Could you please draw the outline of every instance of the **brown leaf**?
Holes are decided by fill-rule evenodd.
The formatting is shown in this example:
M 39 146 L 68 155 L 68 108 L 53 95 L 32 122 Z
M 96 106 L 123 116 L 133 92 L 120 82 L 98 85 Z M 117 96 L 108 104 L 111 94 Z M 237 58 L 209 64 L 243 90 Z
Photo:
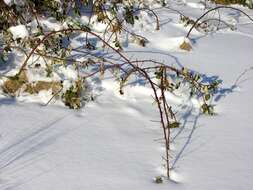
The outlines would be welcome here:
M 180 49 L 188 51 L 190 51 L 192 48 L 190 44 L 191 43 L 189 43 L 185 41 L 180 45 Z

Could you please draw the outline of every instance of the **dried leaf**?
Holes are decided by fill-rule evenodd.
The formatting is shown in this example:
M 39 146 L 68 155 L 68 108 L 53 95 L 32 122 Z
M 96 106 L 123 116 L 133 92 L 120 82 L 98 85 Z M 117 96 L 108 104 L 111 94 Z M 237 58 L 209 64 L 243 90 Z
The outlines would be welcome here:
M 185 41 L 180 45 L 180 49 L 188 51 L 190 51 L 192 48 L 190 44 L 191 43 L 189 43 Z

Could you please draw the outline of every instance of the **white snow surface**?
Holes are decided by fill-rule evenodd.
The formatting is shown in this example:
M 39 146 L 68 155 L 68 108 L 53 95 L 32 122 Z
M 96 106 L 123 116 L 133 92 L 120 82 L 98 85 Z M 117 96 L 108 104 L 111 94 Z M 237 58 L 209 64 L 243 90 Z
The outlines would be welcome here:
M 9 29 L 12 34 L 14 39 L 27 37 L 29 34 L 29 33 L 25 25 L 16 25 L 18 26 L 13 26 L 9 28 Z
M 4 0 L 4 3 L 10 6 L 12 5 L 13 1 L 14 0 Z
M 68 109 L 58 102 L 43 106 L 50 99 L 49 92 L 42 92 L 37 96 L 21 96 L 14 99 L 0 94 L 0 190 L 119 190 L 163 190 L 167 189 L 182 190 L 251 190 L 253 186 L 253 126 L 253 100 L 253 69 L 253 25 L 242 15 L 235 14 L 234 10 L 226 10 L 224 15 L 225 19 L 237 19 L 236 30 L 232 31 L 226 28 L 222 30 L 205 35 L 193 30 L 193 50 L 189 52 L 182 51 L 178 48 L 186 33 L 187 29 L 178 23 L 178 15 L 171 11 L 162 9 L 157 11 L 161 19 L 161 30 L 155 31 L 153 27 L 148 26 L 144 29 L 136 27 L 132 28 L 136 32 L 148 38 L 150 42 L 145 48 L 132 44 L 127 44 L 125 48 L 125 54 L 132 58 L 155 59 L 178 67 L 183 66 L 207 75 L 206 79 L 219 77 L 223 82 L 213 101 L 217 115 L 212 117 L 200 115 L 198 111 L 198 101 L 194 99 L 190 100 L 183 95 L 179 96 L 167 94 L 167 99 L 178 110 L 178 118 L 182 126 L 172 131 L 172 148 L 171 153 L 172 181 L 165 180 L 163 184 L 154 184 L 153 177 L 164 174 L 163 162 L 162 158 L 164 151 L 158 113 L 152 99 L 152 91 L 148 86 L 134 85 L 127 85 L 124 96 L 118 94 L 118 83 L 108 77 L 101 81 L 89 81 L 96 99 L 88 103 L 80 110 L 73 111 Z M 203 12 L 203 5 L 195 1 L 187 1 L 187 5 L 178 3 L 175 7 L 191 17 L 196 18 Z M 74 79 L 75 74 L 72 68 L 61 69 L 59 73 Z M 240 78 L 234 87 L 235 80 L 248 69 Z M 243 9 L 252 15 L 253 11 Z M 6 72 L 0 68 L 1 73 Z M 152 22 L 151 19 L 144 22 Z

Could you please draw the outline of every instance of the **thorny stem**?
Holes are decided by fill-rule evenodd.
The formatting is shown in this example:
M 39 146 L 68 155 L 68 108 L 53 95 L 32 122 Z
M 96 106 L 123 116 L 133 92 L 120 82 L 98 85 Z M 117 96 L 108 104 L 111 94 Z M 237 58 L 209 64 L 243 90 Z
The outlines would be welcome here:
M 137 66 L 130 61 L 125 55 L 115 48 L 111 46 L 108 42 L 104 41 L 100 36 L 93 32 L 87 27 L 88 28 L 76 29 L 64 29 L 56 31 L 51 32 L 45 35 L 42 39 L 31 51 L 26 58 L 19 71 L 18 75 L 24 70 L 30 58 L 39 46 L 49 37 L 58 33 L 77 32 L 86 32 L 93 36 L 97 37 L 100 40 L 108 47 L 114 51 L 115 52 L 128 63 L 131 67 L 136 69 L 144 78 L 146 78 L 150 85 L 152 89 L 155 96 L 155 101 L 156 99 L 158 110 L 159 110 L 161 125 L 162 123 L 162 128 L 166 130 L 166 126 L 162 110 L 162 108 L 157 92 L 154 82 L 152 81 L 150 77 L 145 70 Z M 169 158 L 168 152 L 168 148 L 167 146 L 169 142 L 167 142 L 167 135 L 168 134 L 164 133 L 164 138 L 166 142 L 166 158 L 168 158 Z M 169 167 L 168 162 L 169 164 L 169 159 L 167 159 L 166 165 L 167 169 L 167 177 L 170 177 L 169 171 Z M 163 102 L 165 99 L 164 97 Z
M 216 7 L 211 9 L 207 11 L 196 20 L 188 32 L 186 36 L 186 38 L 190 38 L 189 37 L 192 31 L 201 19 L 207 15 L 209 13 L 216 10 L 223 9 L 232 9 L 240 12 L 246 16 L 247 17 L 253 22 L 253 18 L 251 18 L 248 14 L 241 10 L 237 8 L 225 6 L 218 6 Z
M 97 38 L 107 47 L 117 53 L 126 63 L 111 65 L 120 68 L 125 64 L 127 64 L 132 67 L 131 71 L 126 73 L 126 78 L 128 78 L 132 73 L 137 72 L 147 80 L 150 85 L 152 89 L 154 94 L 154 98 L 157 104 L 158 112 L 159 110 L 160 120 L 161 126 L 163 130 L 163 137 L 165 141 L 166 161 L 167 177 L 170 177 L 170 164 L 169 160 L 170 158 L 169 154 L 170 148 L 170 120 L 169 113 L 171 117 L 175 119 L 175 116 L 167 102 L 165 94 L 165 85 L 164 83 L 166 79 L 167 73 L 167 69 L 172 71 L 183 76 L 187 80 L 189 81 L 200 91 L 199 85 L 188 76 L 185 76 L 182 71 L 170 66 L 165 65 L 161 63 L 151 60 L 145 60 L 131 61 L 119 50 L 115 48 L 111 45 L 104 39 L 94 32 L 92 32 L 87 26 L 82 28 L 69 28 L 51 32 L 46 34 L 35 46 L 27 56 L 20 69 L 18 75 L 25 69 L 29 60 L 33 54 L 39 54 L 36 52 L 37 48 L 51 36 L 60 33 L 84 32 Z M 151 78 L 147 72 L 148 69 L 156 69 L 158 68 L 162 68 L 162 73 L 161 82 L 160 86 L 153 82 Z M 188 38 L 192 30 L 196 25 L 205 15 L 214 10 L 221 8 L 229 8 L 224 6 L 220 6 L 222 7 L 217 7 L 207 12 L 198 19 L 196 21 L 188 33 L 187 36 Z M 151 62 L 159 65 L 160 66 L 142 68 L 136 63 L 144 63 L 146 62 Z M 86 76 L 86 78 L 90 77 L 100 72 L 100 69 Z M 158 95 L 158 88 L 161 93 L 160 98 Z M 107 69 L 103 67 L 104 70 Z
M 132 61 L 127 57 L 119 50 L 115 48 L 109 44 L 110 37 L 108 41 L 106 41 L 104 33 L 104 39 L 94 32 L 92 32 L 88 26 L 81 28 L 69 28 L 50 32 L 45 35 L 26 56 L 25 60 L 21 66 L 18 75 L 25 69 L 31 56 L 35 54 L 53 59 L 63 59 L 56 57 L 52 56 L 43 54 L 37 51 L 37 48 L 46 41 L 49 37 L 59 33 L 60 33 L 86 32 L 86 43 L 88 43 L 88 35 L 91 35 L 99 39 L 104 45 L 112 50 L 118 54 L 125 62 L 121 64 L 117 64 L 104 60 L 104 62 L 111 63 L 110 67 L 105 67 L 103 62 L 101 59 L 101 64 L 97 62 L 101 67 L 103 71 L 115 67 L 120 69 L 126 73 L 125 78 L 121 79 L 126 81 L 129 76 L 133 73 L 137 72 L 147 80 L 153 90 L 155 102 L 157 103 L 157 108 L 159 112 L 161 126 L 163 130 L 163 138 L 165 142 L 166 166 L 167 177 L 170 178 L 170 129 L 171 123 L 170 118 L 176 121 L 176 117 L 171 108 L 168 104 L 165 93 L 166 89 L 167 71 L 168 70 L 172 71 L 182 76 L 194 86 L 201 93 L 201 84 L 195 81 L 190 77 L 186 75 L 180 70 L 153 60 L 142 60 Z M 186 38 L 189 38 L 191 32 L 196 26 L 201 19 L 210 12 L 216 10 L 223 8 L 228 8 L 237 10 L 241 12 L 247 16 L 252 22 L 253 20 L 251 17 L 244 12 L 236 8 L 224 6 L 219 6 L 208 11 L 201 16 L 195 22 L 187 34 Z M 158 69 L 161 68 L 162 72 L 160 83 L 160 85 L 152 81 L 151 77 L 148 73 L 148 69 Z M 159 30 L 160 26 L 159 22 L 159 18 L 154 11 L 155 9 L 144 8 L 140 8 L 136 11 L 142 10 L 152 12 L 156 19 L 157 24 L 156 29 Z M 148 62 L 157 64 L 153 67 L 142 67 L 138 66 L 138 63 L 145 63 Z M 108 31 L 109 27 L 113 25 L 113 20 L 118 18 L 109 19 L 108 16 L 109 22 L 106 28 L 105 32 Z M 94 72 L 84 77 L 87 78 L 97 74 L 102 71 L 99 69 Z M 127 65 L 132 66 L 130 70 L 126 71 L 123 69 L 123 65 Z M 121 26 L 121 30 L 124 30 L 132 35 L 145 38 L 141 36 L 133 33 L 131 33 L 122 27 Z M 167 8 L 181 15 L 183 15 L 182 13 L 176 10 L 167 7 Z M 52 97 L 47 104 L 59 93 L 62 89 Z M 89 18 L 88 25 L 90 24 L 92 15 Z M 112 35 L 116 35 L 117 38 L 117 32 L 113 32 Z M 94 10 L 94 4 L 92 7 L 92 14 Z M 35 17 L 38 23 L 38 21 L 35 13 Z M 157 95 L 159 91 L 161 94 Z M 105 15 L 107 10 L 102 10 L 105 11 Z M 77 62 L 75 59 L 73 62 Z
M 166 104 L 166 100 L 164 92 L 165 88 L 163 87 L 165 87 L 164 83 L 166 79 L 166 68 L 162 68 L 161 85 L 160 89 L 161 91 L 161 97 L 163 105 L 164 112 L 167 123 L 166 125 L 162 124 L 165 142 L 166 156 L 167 173 L 167 176 L 170 177 L 170 172 L 169 163 L 170 165 L 169 159 L 170 141 L 170 123 L 169 119 L 168 112 Z

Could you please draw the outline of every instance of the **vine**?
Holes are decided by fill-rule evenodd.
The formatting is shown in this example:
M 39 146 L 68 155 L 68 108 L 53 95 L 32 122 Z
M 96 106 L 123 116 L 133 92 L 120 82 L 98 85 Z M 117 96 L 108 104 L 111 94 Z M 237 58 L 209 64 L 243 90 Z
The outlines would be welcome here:
M 18 72 L 13 76 L 0 76 L 4 81 L 2 88 L 6 94 L 13 96 L 17 96 L 17 91 L 22 92 L 37 93 L 42 88 L 47 89 L 53 89 L 52 98 L 44 105 L 48 105 L 52 100 L 58 96 L 69 108 L 76 109 L 82 107 L 82 93 L 85 89 L 85 83 L 89 78 L 109 72 L 119 83 L 119 94 L 124 95 L 125 87 L 132 76 L 143 79 L 150 87 L 153 93 L 153 98 L 156 104 L 160 119 L 163 136 L 165 151 L 163 158 L 166 166 L 166 174 L 169 179 L 171 177 L 170 156 L 171 129 L 180 127 L 180 123 L 177 119 L 172 106 L 167 102 L 166 93 L 173 93 L 181 88 L 188 87 L 188 96 L 198 98 L 201 104 L 201 110 L 202 114 L 215 115 L 214 108 L 211 102 L 212 97 L 216 92 L 220 83 L 219 79 L 208 82 L 204 82 L 202 75 L 186 68 L 178 68 L 153 60 L 138 60 L 132 61 L 126 56 L 119 40 L 120 36 L 124 32 L 134 37 L 139 45 L 144 46 L 149 41 L 145 37 L 130 31 L 124 26 L 129 25 L 133 26 L 140 19 L 139 14 L 143 11 L 151 13 L 155 20 L 156 25 L 154 29 L 159 31 L 160 27 L 160 21 L 155 9 L 150 8 L 141 1 L 126 1 L 122 0 L 114 1 L 97 0 L 93 1 L 83 0 L 42 1 L 28 0 L 27 4 L 19 5 L 6 5 L 3 0 L 0 0 L 0 18 L 3 26 L 0 31 L 4 41 L 0 51 L 0 61 L 4 62 L 8 62 L 8 55 L 14 51 L 21 51 L 25 58 L 19 68 Z M 32 84 L 27 80 L 26 72 L 29 68 L 29 62 L 34 55 L 38 59 L 43 59 L 46 64 L 45 71 L 48 78 L 54 73 L 54 65 L 62 65 L 66 66 L 69 62 L 76 70 L 79 76 L 68 89 L 63 90 L 64 86 L 61 81 L 44 83 L 42 81 L 38 81 Z M 185 38 L 189 38 L 193 29 L 201 27 L 203 23 L 210 21 L 211 19 L 200 21 L 209 13 L 221 9 L 231 9 L 239 11 L 245 15 L 253 22 L 253 19 L 247 14 L 239 9 L 225 6 L 218 6 L 208 10 L 196 20 L 191 19 L 179 11 L 166 6 L 166 1 L 159 1 L 162 8 L 172 11 L 179 15 L 180 20 L 186 24 L 191 26 Z M 85 43 L 83 48 L 87 51 L 83 62 L 75 59 L 69 57 L 74 50 L 70 45 L 71 37 L 75 34 L 85 34 Z M 17 24 L 29 25 L 33 21 L 37 22 L 37 31 L 33 33 L 27 38 L 18 38 L 14 39 L 8 28 Z M 46 31 L 41 24 L 42 18 L 46 16 L 51 16 L 64 25 L 63 29 L 51 31 Z M 109 59 L 103 56 L 99 56 L 92 52 L 95 50 L 103 51 L 108 50 L 113 52 L 121 58 L 121 63 Z M 105 30 L 101 35 L 93 29 L 92 18 L 97 22 L 105 24 Z M 90 11 L 90 15 L 87 23 L 83 25 L 79 20 L 84 7 Z M 90 37 L 95 38 L 102 43 L 101 48 L 94 45 L 89 41 Z M 36 67 L 40 67 L 39 62 L 35 60 L 31 63 Z M 23 12 L 24 8 L 31 10 L 30 13 Z M 85 74 L 78 72 L 82 69 L 88 72 Z M 218 21 L 230 26 L 219 18 Z M 122 11 L 122 15 L 117 14 L 120 9 Z M 116 77 L 114 70 L 119 71 Z

